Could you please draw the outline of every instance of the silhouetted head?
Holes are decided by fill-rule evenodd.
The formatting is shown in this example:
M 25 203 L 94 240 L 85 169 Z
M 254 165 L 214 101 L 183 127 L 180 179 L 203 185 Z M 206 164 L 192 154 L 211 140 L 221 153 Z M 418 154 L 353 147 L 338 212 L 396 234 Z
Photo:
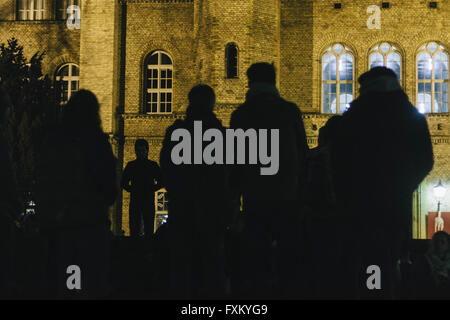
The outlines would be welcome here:
M 215 103 L 215 99 L 216 99 L 214 91 L 210 86 L 204 84 L 200 84 L 193 87 L 190 91 L 188 95 L 189 105 L 187 111 L 188 116 L 195 114 L 203 114 L 212 113 Z
M 274 65 L 266 62 L 262 62 L 258 63 L 255 63 L 251 65 L 247 71 L 248 82 L 250 89 L 256 83 L 264 83 L 272 85 L 275 85 L 276 81 L 276 71 Z
M 100 107 L 98 101 L 96 97 L 91 91 L 85 90 L 80 90 L 72 95 L 72 96 L 68 102 L 64 107 L 64 115 L 63 119 L 64 125 L 74 128 L 101 128 L 101 122 L 99 114 Z
M 394 71 L 386 67 L 375 67 L 364 73 L 359 77 L 358 81 L 360 85 L 360 95 L 371 92 L 376 92 L 381 93 L 386 92 L 401 91 L 402 89 L 397 78 L 397 76 Z
M 147 141 L 144 139 L 137 139 L 135 143 L 135 150 L 136 158 L 141 160 L 144 159 L 148 159 L 149 146 Z
M 446 254 L 449 250 L 449 235 L 444 231 L 437 231 L 433 236 L 431 240 L 430 249 L 431 253 L 441 257 Z
M 342 117 L 341 115 L 334 115 L 328 120 L 324 126 L 319 129 L 318 143 L 320 147 L 321 146 L 325 145 L 331 142 L 332 140 L 336 135 L 336 133 L 339 129 L 339 124 Z

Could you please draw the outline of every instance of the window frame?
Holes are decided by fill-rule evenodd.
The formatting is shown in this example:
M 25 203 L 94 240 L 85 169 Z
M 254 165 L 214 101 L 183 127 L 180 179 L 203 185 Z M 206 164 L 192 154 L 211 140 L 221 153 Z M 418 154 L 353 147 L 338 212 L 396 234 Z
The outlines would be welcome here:
M 68 90 L 67 101 L 65 101 L 61 100 L 61 105 L 63 105 L 67 103 L 70 99 L 73 93 L 77 92 L 80 88 L 79 87 L 80 75 L 79 77 L 80 71 L 80 67 L 75 63 L 69 62 L 71 63 L 66 63 L 60 66 L 57 70 L 55 74 L 55 82 L 57 83 L 61 81 L 67 81 L 68 83 Z M 64 67 L 67 67 L 65 66 L 69 67 L 68 75 L 66 76 L 60 76 L 59 74 Z M 75 91 L 71 90 L 72 85 L 72 81 L 77 81 L 77 90 Z M 74 76 L 72 75 L 73 67 L 76 67 L 78 70 L 78 76 Z M 67 79 L 63 79 L 66 78 L 67 76 Z
M 417 50 L 415 60 L 416 78 L 415 76 L 416 84 L 416 93 L 415 97 L 416 103 L 416 108 L 422 113 L 419 108 L 419 84 L 425 84 L 429 83 L 431 86 L 431 105 L 430 112 L 422 112 L 425 113 L 448 113 L 449 111 L 448 90 L 447 93 L 447 112 L 440 112 L 436 111 L 435 98 L 435 84 L 439 83 L 441 84 L 447 83 L 447 89 L 449 82 L 448 75 L 446 79 L 435 79 L 436 72 L 435 67 L 435 59 L 438 53 L 444 53 L 447 58 L 447 68 L 449 69 L 450 64 L 450 57 L 449 52 L 444 45 L 436 41 L 430 41 L 421 45 L 419 49 Z M 428 53 L 431 57 L 431 79 L 419 79 L 419 56 L 423 53 Z M 437 48 L 434 52 L 428 49 L 431 44 L 435 44 Z M 450 74 L 450 69 L 446 71 Z
M 16 0 L 16 21 L 38 21 L 47 19 L 47 11 L 46 0 L 21 0 Z M 41 4 L 41 8 L 36 9 L 39 2 Z M 27 8 L 28 2 L 29 1 L 30 7 L 31 8 Z M 22 4 L 25 9 L 21 9 L 21 4 Z M 23 15 L 27 16 L 23 19 Z M 36 17 L 40 14 L 40 18 Z M 30 15 L 33 17 L 30 19 Z
M 395 53 L 399 55 L 400 57 L 400 70 L 399 74 L 400 78 L 398 79 L 401 85 L 403 86 L 404 76 L 403 74 L 404 70 L 404 54 L 400 47 L 396 44 L 387 41 L 383 41 L 376 44 L 372 46 L 368 53 L 368 59 L 367 63 L 368 69 L 369 71 L 371 68 L 371 57 L 374 53 L 378 53 L 382 55 L 383 57 L 383 66 L 387 67 L 388 61 L 388 57 L 391 53 Z M 389 50 L 385 53 L 381 50 L 381 46 L 383 45 L 385 44 L 389 45 Z
M 55 20 L 60 21 L 64 21 L 68 19 L 67 9 L 68 7 L 73 5 L 77 6 L 81 8 L 80 4 L 81 2 L 81 0 L 60 0 L 56 2 L 55 7 Z M 64 4 L 64 10 L 61 6 L 60 8 L 60 3 L 63 2 Z M 59 18 L 59 13 L 62 12 L 62 16 L 60 17 Z
M 174 101 L 174 94 L 173 90 L 174 86 L 174 62 L 173 58 L 167 51 L 161 50 L 155 50 L 145 56 L 144 60 L 143 73 L 143 102 L 142 113 L 152 115 L 165 115 L 173 113 Z M 170 112 L 161 112 L 161 93 L 171 93 L 171 102 L 170 100 L 171 107 Z M 157 70 L 157 80 L 158 88 L 147 88 L 148 78 L 148 70 L 155 69 Z M 161 84 L 161 70 L 170 70 L 172 74 L 171 78 L 164 78 L 171 81 L 171 88 L 160 88 Z M 157 93 L 157 112 L 152 112 L 150 107 L 152 106 L 148 107 L 148 94 L 152 93 Z M 149 64 L 149 59 L 156 54 L 158 55 L 158 64 Z M 170 58 L 171 64 L 162 64 L 162 54 L 163 54 Z
M 353 50 L 347 45 L 343 43 L 334 43 L 326 47 L 326 49 L 321 51 L 320 62 L 320 94 L 320 106 L 322 114 L 339 115 L 346 111 L 340 112 L 340 84 L 352 84 L 352 92 L 353 100 L 355 97 L 355 80 L 356 56 Z M 336 84 L 336 112 L 334 113 L 330 112 L 330 113 L 324 111 L 324 84 Z M 348 53 L 352 58 L 352 80 L 340 80 L 340 72 L 339 67 L 340 61 L 340 57 Z M 324 80 L 323 73 L 324 75 L 324 57 L 328 54 L 333 54 L 336 60 L 336 80 Z M 338 54 L 334 51 L 334 47 L 338 45 L 342 46 L 342 52 Z

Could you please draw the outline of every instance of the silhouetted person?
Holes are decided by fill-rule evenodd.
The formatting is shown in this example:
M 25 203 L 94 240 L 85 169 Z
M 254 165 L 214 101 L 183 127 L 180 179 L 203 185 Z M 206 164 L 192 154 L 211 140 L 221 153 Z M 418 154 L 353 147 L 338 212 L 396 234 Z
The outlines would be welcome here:
M 116 163 L 108 137 L 102 130 L 99 114 L 99 104 L 94 94 L 86 90 L 81 90 L 73 95 L 65 107 L 61 126 L 49 135 L 41 153 L 37 193 L 37 204 L 43 227 L 48 233 L 53 235 L 51 243 L 52 247 L 51 260 L 56 264 L 58 292 L 59 297 L 103 298 L 107 295 L 109 271 L 110 225 L 108 214 L 108 209 L 114 202 L 117 194 Z M 77 265 L 81 271 L 81 289 L 67 290 L 66 281 L 70 275 L 66 271 L 70 265 Z M 71 284 L 77 283 L 72 279 Z
M 432 237 L 428 251 L 425 255 L 413 263 L 413 273 L 411 278 L 413 290 L 413 294 L 412 298 L 419 299 L 450 299 L 450 237 L 445 231 L 438 231 Z
M 138 139 L 135 143 L 136 160 L 130 161 L 126 166 L 123 173 L 121 186 L 130 193 L 129 217 L 130 237 L 139 237 L 141 229 L 141 222 L 143 219 L 144 227 L 144 233 L 147 238 L 153 236 L 155 213 L 155 208 L 154 193 L 162 187 L 162 182 L 161 171 L 157 163 L 148 159 L 149 146 L 147 141 L 143 139 Z
M 302 285 L 294 278 L 300 274 L 297 255 L 302 244 L 299 235 L 300 221 L 299 199 L 304 177 L 306 153 L 308 149 L 301 111 L 296 105 L 281 98 L 275 84 L 276 80 L 275 68 L 269 63 L 254 63 L 247 71 L 249 89 L 246 95 L 246 101 L 233 112 L 230 123 L 230 128 L 255 129 L 279 129 L 279 171 L 274 175 L 261 175 L 259 165 L 235 165 L 232 174 L 232 181 L 233 187 L 243 198 L 243 207 L 246 217 L 246 234 L 248 238 L 247 249 L 250 262 L 248 266 L 248 279 L 253 292 L 249 293 L 252 297 L 269 297 L 277 294 L 273 292 L 273 287 L 276 280 L 274 268 L 281 268 L 278 272 L 282 288 L 281 296 L 286 297 L 292 297 L 299 294 Z M 278 267 L 274 266 L 273 256 L 275 246 L 279 254 L 277 261 Z
M 376 67 L 360 76 L 358 80 L 361 86 L 359 97 L 351 103 L 349 110 L 343 114 L 339 130 L 336 136 L 333 153 L 333 164 L 335 174 L 335 189 L 341 213 L 346 215 L 347 227 L 342 234 L 348 236 L 346 244 L 347 258 L 356 260 L 349 262 L 349 267 L 358 267 L 354 272 L 357 277 L 349 286 L 357 287 L 356 296 L 363 298 L 375 297 L 390 298 L 394 291 L 394 270 L 401 253 L 401 249 L 411 237 L 412 201 L 413 192 L 433 167 L 433 154 L 430 136 L 426 119 L 409 101 L 407 96 L 402 89 L 393 71 L 384 67 Z M 382 289 L 369 291 L 366 286 L 367 275 L 366 270 L 369 265 L 377 265 L 381 268 Z
M 0 182 L 0 273 L 0 298 L 11 298 L 14 293 L 12 286 L 13 282 L 12 255 L 14 248 L 13 237 L 14 227 L 14 223 L 23 209 L 18 192 L 17 183 L 11 159 L 11 152 L 6 137 L 8 114 L 12 105 L 6 91 L 0 84 Z
M 172 151 L 177 143 L 171 140 L 172 134 L 176 129 L 186 129 L 194 140 L 194 121 L 201 121 L 203 131 L 214 128 L 223 132 L 224 128 L 213 112 L 213 108 L 215 104 L 215 95 L 213 89 L 206 85 L 197 85 L 190 90 L 188 97 L 189 103 L 184 120 L 177 120 L 167 129 L 161 152 L 160 160 L 163 177 L 168 192 L 169 202 L 169 231 L 171 258 L 170 267 L 171 295 L 176 298 L 222 298 L 224 291 L 224 250 L 223 246 L 225 229 L 229 220 L 230 210 L 229 192 L 226 167 L 222 164 L 193 164 L 194 151 L 192 143 L 191 158 L 191 164 L 184 164 L 174 165 Z
M 344 284 L 340 282 L 341 277 L 337 275 L 344 271 L 342 267 L 342 243 L 340 235 L 343 222 L 337 208 L 336 193 L 334 189 L 333 174 L 331 160 L 331 152 L 339 127 L 341 115 L 333 115 L 324 126 L 319 129 L 318 146 L 309 151 L 307 159 L 307 168 L 303 198 L 303 207 L 306 217 L 305 221 L 307 237 L 308 257 L 307 261 L 309 278 L 308 298 L 339 298 Z M 330 273 L 330 265 L 334 269 Z

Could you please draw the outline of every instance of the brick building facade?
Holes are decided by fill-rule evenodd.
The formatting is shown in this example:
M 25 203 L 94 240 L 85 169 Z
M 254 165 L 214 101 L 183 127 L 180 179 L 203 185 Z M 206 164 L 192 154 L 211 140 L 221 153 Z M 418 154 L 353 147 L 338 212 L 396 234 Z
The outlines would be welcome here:
M 413 235 L 419 238 L 426 237 L 426 212 L 437 210 L 432 188 L 441 178 L 444 185 L 450 186 L 450 123 L 448 109 L 448 53 L 450 49 L 450 0 L 429 1 L 421 0 L 332 0 L 81 0 L 0 0 L 0 43 L 14 36 L 25 48 L 25 54 L 30 56 L 37 50 L 46 51 L 43 72 L 56 77 L 62 66 L 70 63 L 79 67 L 79 76 L 67 75 L 69 80 L 79 81 L 79 87 L 91 90 L 100 98 L 103 129 L 110 134 L 121 168 L 134 157 L 134 141 L 141 137 L 150 142 L 150 158 L 157 161 L 165 129 L 177 118 L 183 117 L 187 102 L 187 93 L 192 86 L 200 82 L 210 84 L 217 93 L 216 113 L 226 126 L 236 106 L 244 100 L 246 88 L 245 72 L 251 63 L 261 61 L 273 62 L 279 71 L 277 83 L 282 95 L 297 104 L 302 110 L 310 147 L 316 145 L 318 130 L 334 112 L 345 109 L 349 99 L 358 95 L 357 77 L 371 67 L 376 51 L 385 63 L 396 63 L 401 83 L 413 103 L 424 108 L 432 135 L 436 166 L 415 194 Z M 124 192 L 112 216 L 115 232 L 128 229 L 128 194 Z M 63 11 L 70 5 L 79 5 L 81 9 L 81 29 L 68 29 Z M 367 21 L 375 14 L 366 10 L 373 5 L 378 7 L 381 24 L 379 29 L 370 27 Z M 421 77 L 421 69 L 428 60 L 420 58 L 427 54 L 431 57 L 431 79 Z M 450 193 L 443 201 L 442 211 L 450 211 Z M 325 71 L 339 74 L 338 79 L 325 79 Z M 158 213 L 165 213 L 164 203 L 159 203 Z M 334 72 L 327 69 L 335 58 Z M 395 51 L 397 59 L 393 62 L 391 53 Z

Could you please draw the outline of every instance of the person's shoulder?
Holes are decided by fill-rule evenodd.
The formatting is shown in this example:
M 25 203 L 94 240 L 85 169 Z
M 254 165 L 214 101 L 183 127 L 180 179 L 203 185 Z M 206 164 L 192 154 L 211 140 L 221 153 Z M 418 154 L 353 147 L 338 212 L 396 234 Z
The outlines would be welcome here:
M 184 129 L 186 126 L 185 121 L 182 119 L 176 119 L 171 125 L 167 127 L 165 134 L 166 138 L 167 137 L 171 136 L 174 131 L 178 129 Z
M 136 166 L 136 159 L 134 160 L 129 161 L 126 165 L 126 168 L 132 168 Z
M 230 122 L 231 125 L 237 121 L 238 121 L 243 117 L 249 112 L 249 103 L 247 102 L 245 102 L 237 106 L 237 108 L 232 112 Z
M 285 98 L 280 97 L 280 105 L 289 116 L 301 116 L 302 113 L 299 107 L 294 103 L 290 101 L 283 99 Z
M 152 167 L 159 167 L 158 163 L 157 162 L 152 160 L 148 160 L 148 164 Z

